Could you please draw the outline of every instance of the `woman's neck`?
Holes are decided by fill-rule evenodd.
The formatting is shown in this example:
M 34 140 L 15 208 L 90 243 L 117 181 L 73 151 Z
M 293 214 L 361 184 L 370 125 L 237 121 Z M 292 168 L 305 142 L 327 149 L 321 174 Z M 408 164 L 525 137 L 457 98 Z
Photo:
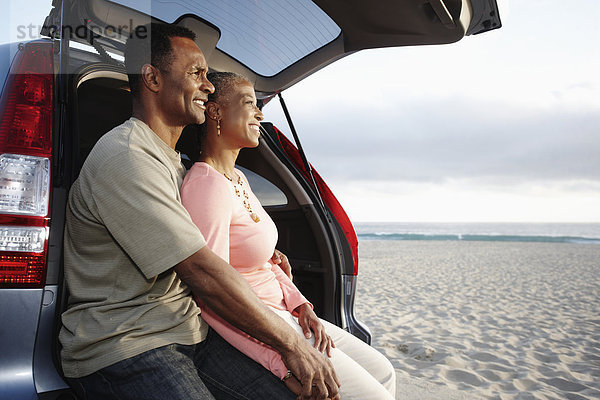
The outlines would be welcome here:
M 240 150 L 233 151 L 229 150 L 230 151 L 213 152 L 215 151 L 203 151 L 199 159 L 201 161 L 205 162 L 210 165 L 219 172 L 228 176 L 229 177 L 237 177 L 237 175 L 234 171 L 235 165 L 236 160 Z

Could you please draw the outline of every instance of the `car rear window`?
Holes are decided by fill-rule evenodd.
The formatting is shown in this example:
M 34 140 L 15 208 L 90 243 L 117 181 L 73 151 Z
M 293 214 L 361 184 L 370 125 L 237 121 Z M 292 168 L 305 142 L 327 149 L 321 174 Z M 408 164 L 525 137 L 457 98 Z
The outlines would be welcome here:
M 339 36 L 341 30 L 329 16 L 310 0 L 256 0 L 252 1 L 242 0 L 205 0 L 196 2 L 181 0 L 120 0 L 115 2 L 151 15 L 165 22 L 172 23 L 184 14 L 194 14 L 218 27 L 222 33 L 217 48 L 231 56 L 258 74 L 265 76 L 273 76 L 307 55 L 322 47 Z
M 260 202 L 263 207 L 270 207 L 275 206 L 280 207 L 288 204 L 288 199 L 284 192 L 266 178 L 255 172 L 246 168 L 236 165 L 236 168 L 238 168 L 244 173 L 253 192 Z

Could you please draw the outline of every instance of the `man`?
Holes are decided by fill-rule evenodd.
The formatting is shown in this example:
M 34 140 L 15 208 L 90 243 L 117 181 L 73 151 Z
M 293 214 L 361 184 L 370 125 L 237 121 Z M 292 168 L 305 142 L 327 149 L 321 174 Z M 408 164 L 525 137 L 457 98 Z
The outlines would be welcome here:
M 194 42 L 195 35 L 187 29 L 169 25 L 150 24 L 147 35 L 136 35 L 129 40 L 125 56 L 133 100 L 133 117 L 101 138 L 88 157 L 69 195 L 65 236 L 65 275 L 70 293 L 69 306 L 63 315 L 61 335 L 63 372 L 77 394 L 83 399 L 212 399 L 209 389 L 218 399 L 285 399 L 294 397 L 280 380 L 233 348 L 206 327 L 191 296 L 190 289 L 208 306 L 227 321 L 279 351 L 289 369 L 303 384 L 302 398 L 338 398 L 339 382 L 329 361 L 304 341 L 280 318 L 268 310 L 234 269 L 208 249 L 202 236 L 180 203 L 179 188 L 185 171 L 174 147 L 185 125 L 204 122 L 205 101 L 214 88 L 206 78 L 208 68 L 202 53 Z

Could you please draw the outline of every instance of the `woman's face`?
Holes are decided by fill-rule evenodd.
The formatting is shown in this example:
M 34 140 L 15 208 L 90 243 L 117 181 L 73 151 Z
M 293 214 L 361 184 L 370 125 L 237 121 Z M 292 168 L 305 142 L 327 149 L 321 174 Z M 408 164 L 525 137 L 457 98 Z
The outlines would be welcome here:
M 240 148 L 258 146 L 260 133 L 260 123 L 264 118 L 263 113 L 257 108 L 255 94 L 253 86 L 248 82 L 243 82 L 234 85 L 230 93 L 226 95 L 227 99 L 221 106 L 222 113 L 221 126 L 221 133 L 222 137 L 229 141 L 232 146 Z

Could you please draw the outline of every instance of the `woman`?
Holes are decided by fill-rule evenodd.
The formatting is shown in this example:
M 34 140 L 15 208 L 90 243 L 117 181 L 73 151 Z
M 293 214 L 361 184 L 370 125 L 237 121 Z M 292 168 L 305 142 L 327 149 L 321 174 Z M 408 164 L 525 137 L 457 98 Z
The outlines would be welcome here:
M 340 328 L 316 317 L 312 307 L 287 276 L 271 259 L 277 240 L 277 231 L 275 225 L 252 192 L 243 173 L 234 167 L 241 148 L 258 146 L 262 113 L 257 107 L 253 85 L 245 78 L 233 73 L 212 73 L 208 78 L 216 88 L 206 104 L 206 123 L 202 125 L 200 159 L 190 169 L 181 188 L 182 201 L 213 251 L 227 261 L 245 278 L 261 300 L 311 342 L 316 348 L 329 357 L 341 381 L 340 394 L 343 399 L 392 399 L 395 388 L 395 372 L 389 361 L 374 349 Z M 276 351 L 230 325 L 201 305 L 204 320 L 227 341 L 279 377 L 296 394 L 300 393 L 300 383 L 291 375 Z

